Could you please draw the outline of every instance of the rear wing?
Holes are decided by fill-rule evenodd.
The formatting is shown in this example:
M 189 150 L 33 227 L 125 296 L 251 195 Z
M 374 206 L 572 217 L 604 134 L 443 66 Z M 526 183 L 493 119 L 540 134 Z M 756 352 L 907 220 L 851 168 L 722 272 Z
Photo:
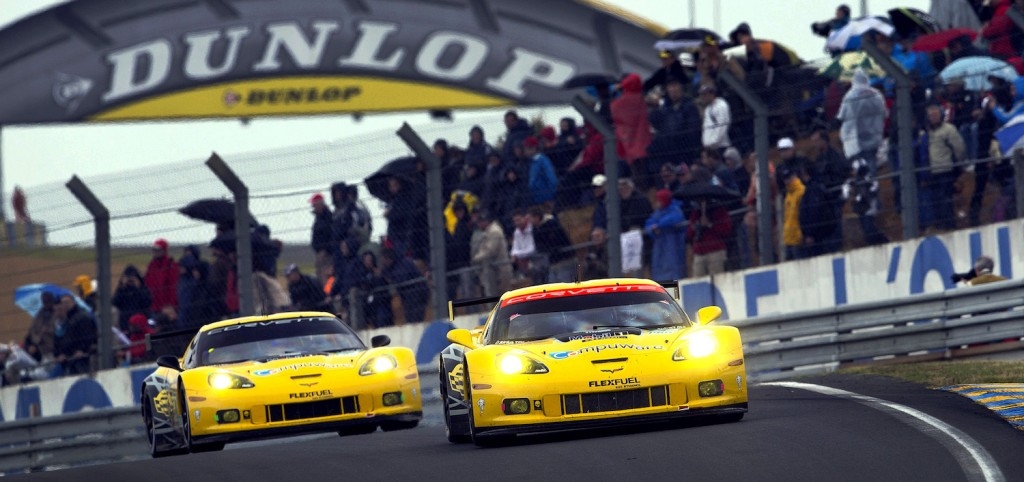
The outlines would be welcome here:
M 678 280 L 667 280 L 665 281 L 660 281 L 658 282 L 661 286 L 667 290 L 672 290 L 671 293 L 674 293 L 674 297 L 678 302 L 681 298 L 681 292 Z
M 500 300 L 500 296 L 470 298 L 451 301 L 448 302 L 448 307 L 449 321 L 454 321 L 454 311 L 456 308 L 479 305 L 486 304 L 492 304 L 497 302 Z

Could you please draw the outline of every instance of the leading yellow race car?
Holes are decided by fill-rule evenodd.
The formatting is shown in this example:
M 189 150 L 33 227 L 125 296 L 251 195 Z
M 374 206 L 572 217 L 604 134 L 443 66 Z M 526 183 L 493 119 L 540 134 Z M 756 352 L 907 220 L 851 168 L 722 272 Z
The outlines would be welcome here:
M 483 327 L 475 330 L 455 329 L 448 332 L 449 346 L 440 353 L 440 382 L 447 438 L 454 443 L 473 442 L 479 445 L 501 444 L 520 434 L 591 428 L 669 420 L 681 417 L 704 416 L 726 421 L 740 421 L 747 410 L 747 387 L 741 336 L 735 327 L 712 324 L 722 309 L 712 306 L 701 308 L 692 322 L 674 298 L 658 283 L 641 279 L 606 279 L 575 283 L 560 283 L 535 286 L 507 292 L 497 300 Z
M 203 326 L 191 341 L 181 359 L 168 355 L 157 360 L 158 368 L 143 381 L 141 405 L 152 457 L 222 449 L 227 442 L 314 432 L 336 431 L 341 435 L 370 433 L 379 427 L 386 431 L 416 427 L 422 417 L 422 400 L 414 352 L 406 347 L 387 347 L 391 340 L 385 335 L 375 336 L 369 349 L 347 325 L 330 313 L 300 312 L 230 319 Z

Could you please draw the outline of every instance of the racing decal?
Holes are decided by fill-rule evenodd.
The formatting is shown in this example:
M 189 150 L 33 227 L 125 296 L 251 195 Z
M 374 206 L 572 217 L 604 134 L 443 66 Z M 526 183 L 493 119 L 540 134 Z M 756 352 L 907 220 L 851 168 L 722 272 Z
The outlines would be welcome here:
M 647 331 L 647 334 L 667 334 L 674 333 L 680 330 L 683 327 L 663 327 L 654 329 Z
M 571 335 L 568 339 L 568 341 L 592 341 L 613 338 L 625 338 L 632 333 L 624 331 L 601 331 L 599 332 L 583 332 Z
M 564 359 L 579 355 L 591 353 L 597 354 L 604 350 L 623 349 L 637 351 L 659 351 L 665 349 L 663 345 L 637 345 L 629 343 L 615 343 L 613 344 L 604 344 L 581 348 L 576 350 L 551 352 L 549 356 L 555 359 Z
M 623 367 L 619 367 L 619 368 L 606 369 L 602 369 L 599 371 L 608 373 L 613 374 L 624 369 Z
M 481 399 L 478 399 L 477 404 L 478 405 L 480 414 L 484 413 L 485 404 L 485 400 L 483 398 L 479 398 Z
M 621 292 L 664 292 L 664 289 L 659 286 L 653 285 L 614 285 L 608 286 L 548 291 L 523 295 L 506 299 L 501 304 L 502 307 L 523 302 L 563 297 Z
M 350 364 L 337 364 L 321 362 L 303 362 L 271 369 L 266 369 L 252 370 L 250 373 L 255 376 L 268 376 L 287 371 L 296 370 L 303 368 L 345 369 L 354 367 Z
M 458 363 L 448 374 L 449 385 L 452 392 L 459 393 L 463 393 L 464 387 L 464 365 Z
M 608 387 L 625 388 L 638 386 L 640 383 L 637 377 L 624 378 L 603 380 L 593 380 L 588 382 L 588 387 L 594 388 L 603 387 Z
M 197 422 L 200 421 L 200 415 L 201 413 L 199 409 L 195 409 L 193 413 L 193 415 L 195 419 Z
M 257 328 L 265 326 L 280 325 L 284 325 L 294 323 L 323 322 L 333 322 L 334 318 L 317 317 L 315 318 L 289 318 L 273 320 L 264 320 L 238 324 L 216 328 L 205 332 L 205 335 L 210 336 L 225 332 L 251 328 Z
M 320 398 L 329 397 L 333 395 L 330 389 L 326 389 L 324 390 L 305 392 L 289 393 L 289 399 L 316 399 Z
M 739 390 L 742 386 L 742 377 L 738 375 L 736 377 L 736 381 L 737 387 Z

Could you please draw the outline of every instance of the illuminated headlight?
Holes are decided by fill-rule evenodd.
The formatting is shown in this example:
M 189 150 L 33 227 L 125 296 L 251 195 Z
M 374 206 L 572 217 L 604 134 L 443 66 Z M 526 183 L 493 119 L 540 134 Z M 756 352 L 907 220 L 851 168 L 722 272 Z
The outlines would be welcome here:
M 359 371 L 359 375 L 364 376 L 375 374 L 385 373 L 394 369 L 397 368 L 397 361 L 392 355 L 380 355 L 369 360 L 362 365 Z
M 241 389 L 254 387 L 254 383 L 244 377 L 232 373 L 222 372 L 218 372 L 209 375 L 208 382 L 211 387 L 218 390 L 229 389 Z
M 673 355 L 673 360 L 677 361 L 684 360 L 688 358 L 703 358 L 716 352 L 718 348 L 717 340 L 712 333 L 702 332 L 694 335 L 687 340 L 684 345 L 677 349 Z
M 525 356 L 514 354 L 508 354 L 498 359 L 498 367 L 501 372 L 505 374 L 537 374 L 548 373 L 548 368 L 543 364 Z

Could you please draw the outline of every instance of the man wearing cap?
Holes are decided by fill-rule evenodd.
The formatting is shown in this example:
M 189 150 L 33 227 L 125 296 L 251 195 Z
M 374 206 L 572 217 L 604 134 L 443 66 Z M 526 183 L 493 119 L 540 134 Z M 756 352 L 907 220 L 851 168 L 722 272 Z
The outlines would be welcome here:
M 685 86 L 690 84 L 689 77 L 680 61 L 677 52 L 670 50 L 659 50 L 658 56 L 662 66 L 643 82 L 643 93 L 645 96 L 657 87 L 661 87 L 666 94 L 670 82 L 675 81 Z
M 333 264 L 332 251 L 333 245 L 332 238 L 332 214 L 322 194 L 318 193 L 312 196 L 309 201 L 311 205 L 314 218 L 311 236 L 311 246 L 315 254 L 315 260 L 316 274 L 321 283 L 326 282 L 328 269 Z
M 607 229 L 607 214 L 605 202 L 607 178 L 604 174 L 597 174 L 593 176 L 591 183 L 592 189 L 592 198 L 590 202 L 594 207 L 594 211 L 592 215 L 592 226 L 598 228 Z
M 177 308 L 177 282 L 179 274 L 179 267 L 173 258 L 168 255 L 168 243 L 163 237 L 154 241 L 152 248 L 153 255 L 144 277 L 144 282 L 152 297 L 150 312 L 158 312 L 169 306 Z
M 717 95 L 717 88 L 711 84 L 704 84 L 699 88 L 700 100 L 704 107 L 702 130 L 702 144 L 704 148 L 723 150 L 731 145 L 728 133 L 731 122 L 731 114 L 729 104 Z
M 806 158 L 797 155 L 794 142 L 790 137 L 783 137 L 777 143 L 777 149 L 780 159 L 780 166 L 785 168 L 790 173 L 794 173 L 799 177 L 807 169 L 809 162 Z M 784 190 L 785 181 L 782 177 L 782 168 L 776 171 L 778 176 L 777 181 L 780 190 Z
M 651 110 L 649 117 L 650 124 L 655 130 L 655 134 L 647 150 L 650 162 L 660 165 L 669 162 L 676 164 L 693 164 L 700 141 L 698 136 L 701 131 L 701 121 L 700 114 L 692 99 L 685 95 L 683 85 L 678 80 L 670 79 L 667 84 L 667 95 L 662 105 Z

